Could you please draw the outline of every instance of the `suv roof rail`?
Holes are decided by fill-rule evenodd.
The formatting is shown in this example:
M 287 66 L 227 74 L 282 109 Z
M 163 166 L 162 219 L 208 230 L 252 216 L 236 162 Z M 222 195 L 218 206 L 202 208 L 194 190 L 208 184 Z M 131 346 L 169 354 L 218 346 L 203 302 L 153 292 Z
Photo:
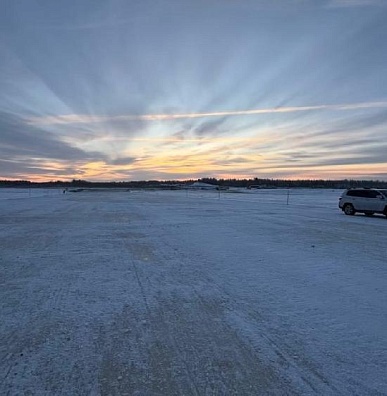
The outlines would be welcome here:
M 370 189 L 374 190 L 379 188 L 371 187 L 348 187 L 347 190 L 372 190 Z

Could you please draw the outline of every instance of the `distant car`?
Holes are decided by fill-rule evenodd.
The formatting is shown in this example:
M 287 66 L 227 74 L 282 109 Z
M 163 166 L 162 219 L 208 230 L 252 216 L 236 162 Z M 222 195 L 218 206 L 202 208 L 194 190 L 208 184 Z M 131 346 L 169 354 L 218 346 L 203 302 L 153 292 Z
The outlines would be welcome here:
M 343 191 L 344 192 L 339 199 L 339 208 L 347 215 L 353 215 L 358 212 L 363 213 L 368 216 L 371 216 L 376 213 L 383 214 L 387 217 L 387 190 L 381 189 L 354 188 Z

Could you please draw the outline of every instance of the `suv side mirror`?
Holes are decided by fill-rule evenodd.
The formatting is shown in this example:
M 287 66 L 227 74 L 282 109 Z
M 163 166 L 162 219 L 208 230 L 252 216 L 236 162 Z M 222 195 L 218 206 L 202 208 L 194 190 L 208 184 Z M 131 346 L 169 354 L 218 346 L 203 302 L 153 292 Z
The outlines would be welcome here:
M 379 194 L 378 193 L 377 198 L 381 199 L 379 200 L 384 200 L 385 199 L 383 195 Z

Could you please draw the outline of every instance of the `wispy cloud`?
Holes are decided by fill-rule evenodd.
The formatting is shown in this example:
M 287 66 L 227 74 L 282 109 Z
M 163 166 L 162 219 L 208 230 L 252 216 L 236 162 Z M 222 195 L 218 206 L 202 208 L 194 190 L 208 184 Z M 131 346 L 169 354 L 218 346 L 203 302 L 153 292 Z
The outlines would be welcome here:
M 52 133 L 33 125 L 27 125 L 20 117 L 4 112 L 0 111 L 0 129 L 1 133 L 0 142 L 0 150 L 2 154 L 2 160 L 14 160 L 20 158 L 29 158 L 31 161 L 33 158 L 54 160 L 72 161 L 89 160 L 96 158 L 101 159 L 105 159 L 105 155 L 97 152 L 86 152 L 63 141 L 59 137 Z
M 82 124 L 107 123 L 118 121 L 158 121 L 182 119 L 204 118 L 211 117 L 223 117 L 283 113 L 305 112 L 312 111 L 342 111 L 368 109 L 387 108 L 387 101 L 381 101 L 379 102 L 372 102 L 348 104 L 326 104 L 311 106 L 303 106 L 283 107 L 260 109 L 241 110 L 216 112 L 183 113 L 169 114 L 147 114 L 131 115 L 109 116 L 95 116 L 76 114 L 61 115 L 55 116 L 33 117 L 27 119 L 26 122 L 33 125 L 47 125 Z

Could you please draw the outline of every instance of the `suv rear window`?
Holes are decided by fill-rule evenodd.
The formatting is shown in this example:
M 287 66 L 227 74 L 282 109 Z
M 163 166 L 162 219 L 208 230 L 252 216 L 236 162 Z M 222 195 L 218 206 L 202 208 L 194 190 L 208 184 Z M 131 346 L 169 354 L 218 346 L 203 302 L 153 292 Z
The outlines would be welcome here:
M 368 197 L 371 198 L 375 198 L 379 195 L 380 195 L 377 191 L 371 190 L 369 190 L 368 193 L 369 194 Z

